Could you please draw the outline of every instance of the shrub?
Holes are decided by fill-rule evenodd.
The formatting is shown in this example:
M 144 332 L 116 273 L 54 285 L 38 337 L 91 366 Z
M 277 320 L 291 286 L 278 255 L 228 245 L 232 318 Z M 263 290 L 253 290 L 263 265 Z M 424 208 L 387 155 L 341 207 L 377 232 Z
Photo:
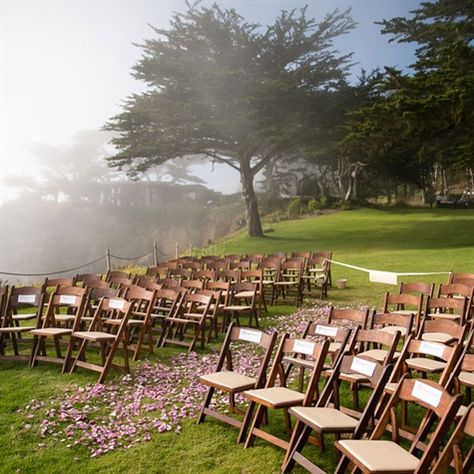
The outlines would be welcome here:
M 288 216 L 291 218 L 300 216 L 301 214 L 302 203 L 300 198 L 296 197 L 291 200 L 288 205 Z

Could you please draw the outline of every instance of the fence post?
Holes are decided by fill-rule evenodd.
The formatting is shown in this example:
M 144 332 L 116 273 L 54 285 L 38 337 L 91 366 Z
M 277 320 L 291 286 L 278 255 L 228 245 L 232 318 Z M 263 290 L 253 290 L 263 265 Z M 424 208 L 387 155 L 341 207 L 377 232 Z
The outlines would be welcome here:
M 106 251 L 106 255 L 107 271 L 111 271 L 111 262 L 110 249 L 107 248 Z
M 155 266 L 158 266 L 159 263 L 158 258 L 158 246 L 157 242 L 154 242 L 153 249 L 154 258 L 154 262 Z
M 176 242 L 175 247 L 175 258 L 178 259 L 179 257 L 179 246 L 178 242 Z

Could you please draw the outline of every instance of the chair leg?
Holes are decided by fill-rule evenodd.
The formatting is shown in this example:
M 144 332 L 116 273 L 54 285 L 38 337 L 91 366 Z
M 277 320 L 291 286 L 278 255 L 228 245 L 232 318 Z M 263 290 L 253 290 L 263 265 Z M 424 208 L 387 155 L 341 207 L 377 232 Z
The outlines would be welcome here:
M 36 340 L 36 345 L 34 342 L 33 350 L 30 363 L 30 367 L 34 367 L 37 366 L 37 357 L 43 342 L 44 342 L 44 336 L 38 336 L 40 337 L 35 336 Z
M 214 387 L 209 387 L 205 398 L 201 407 L 201 409 L 197 419 L 197 424 L 204 422 L 206 416 L 204 412 L 205 410 L 209 405 L 212 399 L 215 389 Z
M 74 371 L 76 367 L 78 361 L 82 359 L 81 358 L 85 352 L 85 350 L 88 344 L 88 340 L 84 338 L 83 342 L 82 342 L 78 353 L 72 364 L 69 372 L 72 374 Z
M 237 438 L 237 444 L 240 444 L 245 439 L 248 428 L 252 419 L 252 417 L 255 407 L 255 402 L 251 401 L 248 407 L 243 420 L 239 434 Z
M 282 473 L 289 473 L 293 468 L 295 464 L 294 455 L 296 452 L 300 453 L 309 438 L 311 431 L 310 427 L 298 421 L 293 432 L 285 457 L 282 467 Z
M 62 368 L 62 374 L 66 373 L 72 354 L 73 349 L 75 342 L 75 338 L 71 335 L 67 351 L 64 360 Z
M 249 433 L 245 442 L 244 447 L 245 448 L 252 447 L 254 443 L 255 435 L 254 433 L 253 433 L 255 429 L 260 427 L 265 408 L 263 405 L 259 404 L 251 425 L 249 431 Z

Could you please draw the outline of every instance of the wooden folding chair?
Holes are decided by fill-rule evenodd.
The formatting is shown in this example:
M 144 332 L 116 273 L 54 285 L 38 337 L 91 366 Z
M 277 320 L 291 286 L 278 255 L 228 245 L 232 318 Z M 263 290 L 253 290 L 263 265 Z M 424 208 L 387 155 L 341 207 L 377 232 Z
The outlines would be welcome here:
M 98 383 L 102 384 L 105 380 L 110 368 L 116 368 L 123 369 L 128 375 L 129 371 L 127 322 L 131 318 L 133 303 L 121 298 L 103 298 L 98 307 L 88 330 L 84 331 L 73 331 L 72 333 L 67 356 L 64 367 L 68 367 L 71 362 L 70 374 L 80 367 L 100 373 Z M 92 363 L 86 361 L 86 350 L 89 343 L 93 343 L 99 346 L 100 350 L 101 364 Z M 124 366 L 119 366 L 113 363 L 115 355 L 120 343 L 122 343 L 123 348 L 124 362 Z M 104 331 L 104 321 L 108 321 L 112 319 L 117 320 L 119 323 L 113 326 L 109 325 L 111 332 Z M 76 342 L 81 342 L 76 356 L 72 362 L 72 353 Z
M 330 311 L 328 317 L 328 324 L 332 324 L 338 321 L 349 321 L 355 325 L 359 325 L 362 329 L 366 329 L 368 325 L 369 321 L 369 308 L 362 309 L 338 308 L 331 306 Z
M 163 347 L 167 344 L 170 344 L 187 347 L 190 353 L 199 339 L 201 343 L 201 348 L 204 348 L 206 337 L 206 320 L 211 303 L 212 298 L 208 296 L 195 294 L 184 294 L 179 305 L 176 309 L 174 314 L 168 317 L 165 321 L 165 325 L 164 334 L 162 338 L 161 347 Z M 190 338 L 190 342 L 185 339 L 190 336 L 187 333 L 189 328 L 193 328 L 193 333 Z
M 403 339 L 408 335 L 412 333 L 414 320 L 414 314 L 410 313 L 406 314 L 390 313 L 375 313 L 372 317 L 370 327 L 370 329 L 376 329 L 393 335 L 397 330 L 401 335 L 401 339 Z
M 67 357 L 63 357 L 61 353 L 61 339 L 70 335 L 78 326 L 86 306 L 87 300 L 87 289 L 79 287 L 58 287 L 50 296 L 45 316 L 42 320 L 38 320 L 38 327 L 30 331 L 34 338 L 32 353 L 30 364 L 31 367 L 35 367 L 39 361 L 61 364 L 63 366 L 62 371 L 66 371 L 66 365 Z M 52 338 L 54 342 L 56 357 L 46 355 L 46 342 L 47 338 Z M 62 309 L 74 314 L 68 314 L 60 313 L 61 308 Z M 74 321 L 69 320 L 71 315 Z M 65 325 L 59 325 L 62 321 Z
M 456 474 L 462 474 L 472 472 L 474 461 L 474 444 L 471 439 L 469 451 L 464 455 L 461 449 L 462 444 L 465 439 L 474 438 L 474 402 L 467 407 L 465 414 L 455 428 L 449 440 L 435 464 L 433 468 L 430 472 L 433 474 L 444 474 L 448 472 L 450 466 L 453 466 Z
M 75 277 L 71 278 L 50 278 L 46 277 L 43 284 L 45 291 L 49 291 L 54 290 L 58 287 L 72 287 L 76 285 Z
M 252 327 L 252 320 L 255 319 L 255 326 L 259 327 L 258 315 L 256 302 L 257 298 L 257 289 L 258 287 L 256 283 L 246 282 L 240 282 L 242 283 L 237 283 L 231 286 L 230 295 L 228 305 L 223 308 L 223 311 L 225 315 L 224 321 L 224 325 L 231 321 L 235 321 L 240 326 L 240 316 L 243 314 L 249 314 L 249 321 L 248 325 Z
M 152 322 L 152 330 L 153 334 L 159 334 L 156 344 L 156 347 L 160 347 L 164 333 L 167 318 L 171 317 L 175 313 L 176 309 L 179 304 L 184 293 L 174 288 L 166 289 L 161 287 L 156 293 L 155 305 L 154 305 L 151 316 Z M 157 323 L 161 327 L 158 332 Z
M 406 283 L 400 282 L 399 293 L 402 294 L 409 294 L 422 295 L 426 298 L 427 297 L 433 297 L 435 284 L 426 282 L 412 282 Z
M 212 270 L 208 270 L 200 269 L 202 270 L 197 270 L 194 275 L 195 280 L 200 280 L 204 281 L 204 287 L 207 288 L 207 286 L 208 282 L 217 280 L 217 271 Z
M 382 312 L 387 313 L 403 314 L 407 315 L 412 314 L 414 315 L 414 321 L 413 328 L 414 334 L 418 332 L 424 312 L 424 308 L 423 304 L 424 298 L 422 294 L 416 295 L 406 293 L 398 294 L 391 294 L 387 292 L 384 297 L 383 309 Z
M 270 294 L 270 301 L 273 294 L 273 285 L 277 279 L 280 268 L 281 262 L 279 258 L 273 257 L 266 257 L 261 260 L 257 268 L 263 272 L 263 282 L 262 280 L 264 299 Z
M 467 333 L 468 325 L 460 325 L 454 321 L 442 319 L 424 319 L 418 333 L 417 338 L 421 340 L 428 341 L 437 342 L 449 345 L 456 343 L 462 344 Z
M 152 267 L 147 267 L 146 274 L 146 276 L 157 278 L 158 280 L 162 280 L 163 279 L 168 278 L 170 269 L 168 265 L 164 265 L 160 264 L 160 265 Z
M 186 289 L 188 293 L 196 293 L 201 290 L 204 289 L 204 281 L 202 280 L 196 280 L 192 279 L 194 280 L 182 280 L 181 283 L 181 287 Z
M 223 281 L 228 282 L 233 284 L 238 283 L 241 281 L 241 274 L 240 270 L 233 270 L 227 269 L 225 270 L 216 270 L 217 272 L 217 277 L 218 281 Z
M 44 295 L 43 287 L 24 287 L 16 288 L 13 286 L 8 296 L 8 287 L 4 287 L 0 288 L 0 321 L 0 359 L 9 359 L 30 360 L 31 356 L 31 346 L 28 355 L 20 354 L 19 343 L 25 343 L 32 344 L 32 340 L 23 338 L 22 334 L 27 333 L 37 327 L 43 313 Z M 36 319 L 36 326 L 30 326 L 20 325 L 20 322 L 32 320 Z M 6 349 L 10 341 L 13 349 L 13 354 L 7 354 Z
M 127 322 L 128 332 L 128 349 L 134 349 L 133 361 L 138 360 L 143 344 L 147 341 L 148 347 L 148 354 L 153 355 L 153 338 L 152 329 L 153 323 L 152 314 L 156 305 L 156 298 L 157 290 L 150 291 L 134 285 L 125 290 L 123 294 L 123 298 L 128 301 L 133 303 L 131 315 Z M 122 321 L 115 318 L 109 318 L 104 321 L 104 324 L 119 325 Z M 135 344 L 133 341 L 136 339 Z
M 294 260 L 281 263 L 275 282 L 273 283 L 271 303 L 272 305 L 278 302 L 280 295 L 284 303 L 288 301 L 287 298 L 291 295 L 293 295 L 295 306 L 298 306 L 302 301 L 302 281 L 304 261 L 295 258 Z
M 101 275 L 94 273 L 84 273 L 80 274 L 76 274 L 75 279 L 74 277 L 76 285 L 83 286 L 85 286 L 86 279 L 90 281 L 97 280 L 103 281 Z
M 105 280 L 110 282 L 118 278 L 119 279 L 132 279 L 132 276 L 130 272 L 128 272 L 117 270 L 109 270 L 106 275 Z
M 458 272 L 451 272 L 449 276 L 448 281 L 449 284 L 460 283 L 470 286 L 474 286 L 474 273 Z
M 358 328 L 353 331 L 351 329 L 335 326 L 328 326 L 310 321 L 307 324 L 300 339 L 307 339 L 311 341 L 316 341 L 320 342 L 326 340 L 330 341 L 328 351 L 331 361 L 323 365 L 323 370 L 329 370 L 333 368 L 341 356 L 346 352 L 352 350 L 355 340 L 355 334 Z M 304 378 L 305 370 L 308 369 L 312 370 L 314 366 L 314 361 L 308 359 L 306 355 L 301 353 L 283 357 L 283 361 L 288 364 L 285 373 L 287 379 L 293 368 L 299 368 L 299 390 L 303 391 Z M 316 386 L 316 396 L 318 393 L 318 389 Z
M 183 280 L 192 280 L 193 278 L 194 270 L 192 269 L 178 268 L 174 269 L 170 269 L 169 276 L 170 277 L 167 278 L 176 280 L 178 282 L 178 286 L 181 286 Z
M 257 284 L 257 288 L 258 308 L 257 306 L 258 317 L 260 318 L 263 306 L 266 313 L 268 312 L 264 292 L 265 291 L 263 282 L 264 280 L 263 269 L 249 269 L 241 272 L 241 282 L 251 282 Z
M 467 298 L 466 303 L 466 320 L 472 320 L 474 313 L 474 279 L 471 284 L 463 284 L 462 282 L 447 284 L 441 284 L 438 291 L 438 297 L 455 297 L 463 296 Z
M 460 297 L 452 298 L 447 297 L 429 298 L 426 305 L 426 317 L 433 319 L 445 319 L 459 322 L 462 326 L 466 323 L 467 315 L 469 309 L 467 305 L 467 298 L 463 296 Z
M 311 406 L 315 401 L 315 393 L 328 351 L 329 341 L 317 343 L 306 340 L 294 339 L 285 334 L 278 348 L 268 380 L 264 388 L 244 391 L 242 395 L 250 401 L 248 409 L 249 413 L 245 415 L 248 423 L 255 406 L 258 406 L 249 428 L 245 448 L 252 446 L 256 437 L 262 438 L 283 449 L 288 450 L 289 442 L 261 429 L 263 418 L 268 409 L 283 409 L 287 429 L 291 433 L 291 420 L 288 412 L 289 408 L 296 406 Z M 314 365 L 304 393 L 286 387 L 286 381 L 282 358 L 286 355 L 300 353 L 310 357 L 314 360 Z M 281 383 L 280 387 L 274 384 L 278 375 Z M 247 427 L 243 426 L 242 431 L 246 433 Z
M 235 405 L 235 395 L 249 389 L 257 389 L 264 386 L 266 379 L 266 373 L 277 335 L 275 332 L 267 334 L 259 330 L 242 327 L 237 327 L 232 322 L 228 329 L 220 354 L 215 372 L 200 376 L 198 381 L 209 387 L 203 402 L 197 422 L 198 424 L 204 422 L 206 415 L 210 416 L 230 425 L 241 429 L 238 440 L 244 439 L 246 433 L 241 430 L 248 425 L 248 417 L 242 421 L 209 407 L 216 390 L 226 393 L 229 398 L 229 409 L 232 414 L 241 412 Z M 250 344 L 258 346 L 263 353 L 260 359 L 260 365 L 255 368 L 256 374 L 246 375 L 234 371 L 234 363 L 232 353 L 234 346 L 243 344 Z M 251 412 L 247 411 L 247 416 Z
M 431 465 L 438 455 L 440 443 L 448 431 L 460 404 L 460 397 L 451 395 L 441 386 L 432 381 L 411 379 L 404 378 L 400 383 L 385 408 L 380 419 L 368 440 L 337 440 L 335 446 L 344 456 L 341 460 L 335 472 L 339 474 L 345 472 L 350 461 L 360 472 L 377 474 L 393 472 L 401 474 L 420 474 L 428 472 Z M 402 401 L 420 406 L 439 420 L 434 431 L 428 432 L 423 422 L 418 429 L 411 444 L 406 451 L 398 442 L 398 424 L 396 416 L 396 406 Z M 391 427 L 392 441 L 381 439 L 389 423 Z M 416 456 L 421 442 L 425 443 L 426 447 L 419 458 Z
M 383 366 L 375 361 L 370 361 L 357 356 L 343 356 L 336 365 L 332 375 L 315 407 L 295 407 L 288 410 L 297 420 L 282 468 L 282 472 L 289 473 L 297 462 L 310 472 L 323 472 L 302 453 L 303 449 L 310 437 L 312 430 L 317 434 L 317 443 L 323 453 L 325 450 L 324 435 L 333 434 L 339 441 L 341 434 L 350 435 L 350 439 L 360 439 L 374 424 L 374 415 L 376 407 L 383 393 L 383 387 L 389 378 L 393 365 Z M 340 410 L 338 405 L 330 406 L 331 399 L 340 400 L 338 392 L 340 386 L 338 378 L 341 371 L 345 374 L 368 377 L 372 392 L 359 419 L 352 417 Z

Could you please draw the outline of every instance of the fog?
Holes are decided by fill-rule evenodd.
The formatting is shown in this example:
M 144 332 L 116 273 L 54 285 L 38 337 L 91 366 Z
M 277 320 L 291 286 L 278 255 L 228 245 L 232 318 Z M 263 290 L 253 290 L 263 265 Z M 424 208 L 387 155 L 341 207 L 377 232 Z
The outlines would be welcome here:
M 166 28 L 173 12 L 186 8 L 182 1 L 86 2 L 1 2 L 1 33 L 0 240 L 0 271 L 24 273 L 44 272 L 76 266 L 105 254 L 106 247 L 123 256 L 139 255 L 149 251 L 157 241 L 163 254 L 172 255 L 177 241 L 181 247 L 200 246 L 237 227 L 242 206 L 237 196 L 226 198 L 221 195 L 236 193 L 240 190 L 238 173 L 224 165 L 204 163 L 199 157 L 172 162 L 161 168 L 152 170 L 137 182 L 131 182 L 122 172 L 106 167 L 105 158 L 114 152 L 109 143 L 111 135 L 101 130 L 107 120 L 118 113 L 125 97 L 145 90 L 130 74 L 131 67 L 140 57 L 142 51 L 134 45 L 154 35 L 149 25 Z M 389 45 L 373 21 L 405 14 L 418 5 L 418 1 L 278 1 L 218 1 L 223 7 L 234 7 L 249 21 L 265 25 L 272 22 L 281 9 L 299 8 L 309 3 L 308 15 L 322 18 L 329 10 L 352 8 L 353 17 L 359 24 L 355 31 L 339 40 L 337 46 L 343 52 L 354 51 L 356 64 L 351 75 L 356 76 L 362 67 L 369 69 L 382 65 L 392 65 L 406 68 L 413 60 L 413 47 L 405 45 Z M 83 271 L 102 271 L 105 261 L 101 262 Z M 152 263 L 150 257 L 140 263 Z

